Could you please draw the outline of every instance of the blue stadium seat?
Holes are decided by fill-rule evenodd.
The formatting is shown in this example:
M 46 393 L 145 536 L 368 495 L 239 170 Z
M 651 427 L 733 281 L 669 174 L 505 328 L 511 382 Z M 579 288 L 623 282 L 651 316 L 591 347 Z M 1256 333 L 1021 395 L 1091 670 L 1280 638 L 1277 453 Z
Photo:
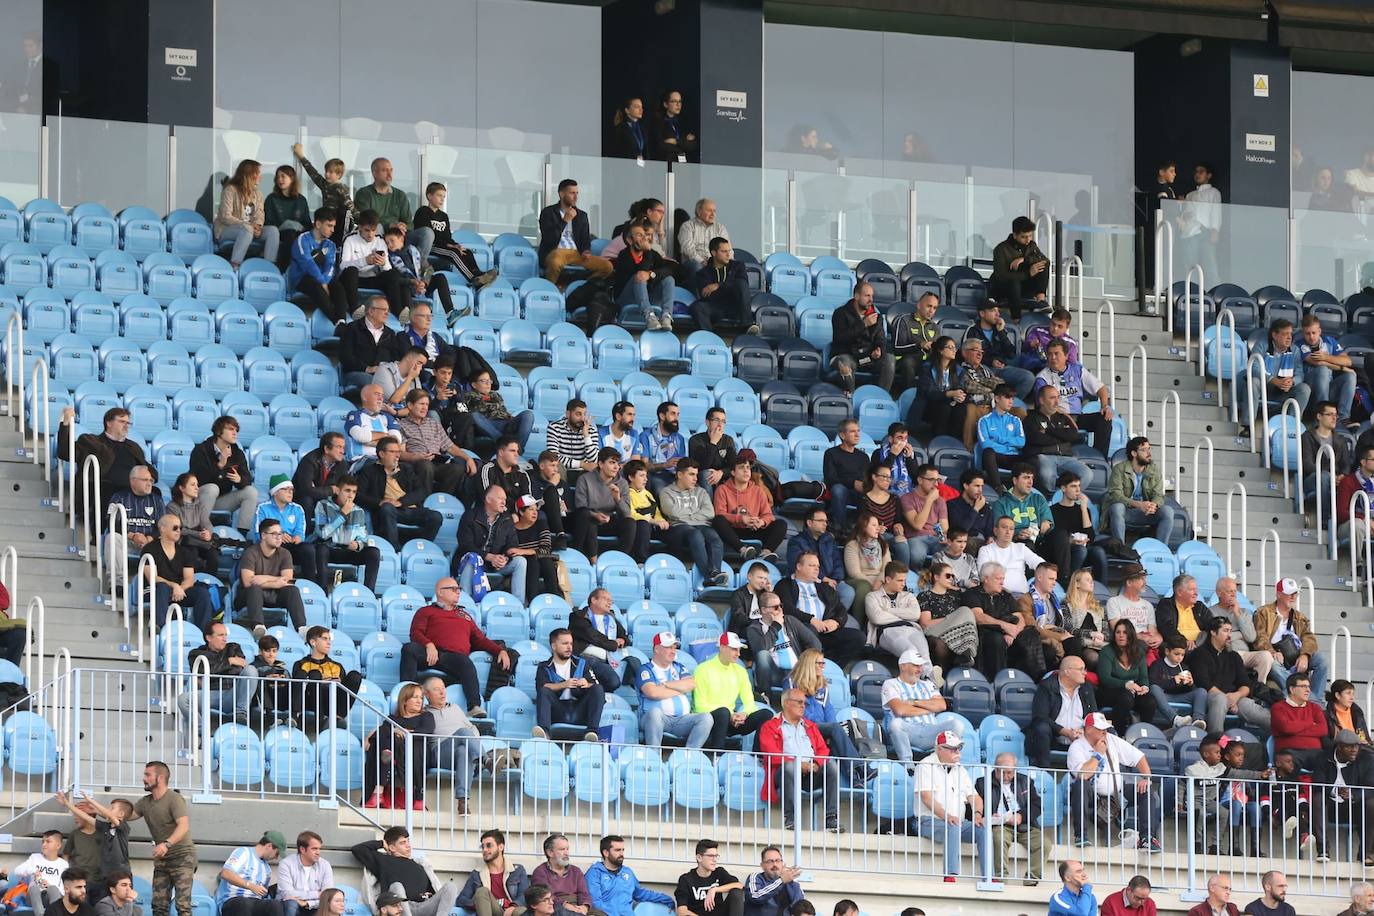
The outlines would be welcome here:
M 51 289 L 69 299 L 84 290 L 94 290 L 96 286 L 96 273 L 94 265 L 84 251 L 72 245 L 58 245 L 47 253 L 48 284 Z
M 168 229 L 169 251 L 180 258 L 189 265 L 200 255 L 212 253 L 214 249 L 213 235 L 210 226 L 200 214 L 192 210 L 178 209 L 169 213 L 164 221 Z
M 229 262 L 216 254 L 203 254 L 193 260 L 191 268 L 195 298 L 212 306 L 238 296 L 238 277 Z
M 271 304 L 286 300 L 288 296 L 285 278 L 273 263 L 261 258 L 248 258 L 239 267 L 239 296 L 261 313 L 265 311 Z
M 282 301 L 268 305 L 264 314 L 268 346 L 276 350 L 289 359 L 298 353 L 309 350 L 312 345 L 312 334 L 309 320 L 301 309 L 293 303 Z
M 143 262 L 144 283 L 148 295 L 164 305 L 179 297 L 192 295 L 193 291 L 192 277 L 189 268 L 174 254 L 156 252 L 147 256 Z
M 122 301 L 127 295 L 143 292 L 143 278 L 141 269 L 131 255 L 124 251 L 102 251 L 94 258 L 97 274 L 97 288 L 117 303 Z

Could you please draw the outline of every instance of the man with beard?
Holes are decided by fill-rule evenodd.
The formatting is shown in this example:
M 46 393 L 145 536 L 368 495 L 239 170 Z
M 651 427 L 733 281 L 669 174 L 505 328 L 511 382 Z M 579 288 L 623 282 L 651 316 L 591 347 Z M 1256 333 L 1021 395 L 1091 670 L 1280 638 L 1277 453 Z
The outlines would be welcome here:
M 168 916 L 174 888 L 179 913 L 193 913 L 192 897 L 195 871 L 197 866 L 196 848 L 190 835 L 188 806 L 182 794 L 170 790 L 168 783 L 170 770 L 162 761 L 151 761 L 145 765 L 143 772 L 143 787 L 146 794 L 135 803 L 133 812 L 126 818 L 126 822 L 146 818 L 153 845 L 152 851 L 154 860 L 152 916 Z
M 550 889 L 555 899 L 557 916 L 567 916 L 570 912 L 586 916 L 604 916 L 604 912 L 593 907 L 587 880 L 582 870 L 570 861 L 570 846 L 568 838 L 559 832 L 545 838 L 543 845 L 546 862 L 535 868 L 531 875 L 532 885 L 542 885 Z
M 87 875 L 82 869 L 73 867 L 65 870 L 62 874 L 63 896 L 49 905 L 44 912 L 44 916 L 94 916 L 94 911 L 87 899 Z
M 565 408 L 565 416 L 550 423 L 547 432 L 548 448 L 557 453 L 561 468 L 566 471 L 570 483 L 575 482 L 577 476 L 583 472 L 595 469 L 599 450 L 597 429 L 588 417 L 585 401 L 576 398 L 569 400 Z
M 1283 872 L 1275 870 L 1265 871 L 1261 878 L 1263 895 L 1250 903 L 1241 912 L 1250 916 L 1295 916 L 1295 908 L 1286 902 L 1287 881 Z
M 673 898 L 641 885 L 632 869 L 625 865 L 625 839 L 618 835 L 607 835 L 600 840 L 601 861 L 592 865 L 587 874 L 587 881 L 593 905 L 610 916 L 633 916 L 633 908 L 635 904 L 647 902 L 669 907 L 674 906 Z
M 1059 411 L 1071 414 L 1079 429 L 1092 435 L 1092 446 L 1103 455 L 1109 455 L 1114 416 L 1110 389 L 1081 364 L 1068 361 L 1068 345 L 1062 340 L 1052 340 L 1046 346 L 1046 365 L 1036 377 L 1036 388 L 1051 384 L 1060 390 Z M 1083 411 L 1084 400 L 1088 397 L 1097 398 L 1101 412 L 1089 413 Z
M 687 440 L 679 432 L 680 407 L 671 401 L 664 401 L 658 405 L 656 412 L 657 423 L 641 431 L 635 453 L 644 456 L 650 471 L 649 487 L 656 497 L 660 490 L 673 482 L 678 461 L 688 456 Z
M 1126 459 L 1112 466 L 1101 521 L 1112 537 L 1124 543 L 1127 527 L 1153 529 L 1153 536 L 1168 545 L 1174 522 L 1172 510 L 1166 505 L 1161 469 L 1152 461 L 1152 445 L 1145 436 L 1137 436 L 1129 440 L 1126 447 Z
M 605 690 L 598 680 L 588 660 L 573 654 L 573 640 L 570 630 L 561 627 L 553 630 L 549 637 L 551 657 L 538 665 L 536 676 L 537 725 L 532 732 L 534 738 L 548 738 L 554 723 L 575 725 L 585 729 L 585 740 L 598 741 L 597 729 L 605 701 Z

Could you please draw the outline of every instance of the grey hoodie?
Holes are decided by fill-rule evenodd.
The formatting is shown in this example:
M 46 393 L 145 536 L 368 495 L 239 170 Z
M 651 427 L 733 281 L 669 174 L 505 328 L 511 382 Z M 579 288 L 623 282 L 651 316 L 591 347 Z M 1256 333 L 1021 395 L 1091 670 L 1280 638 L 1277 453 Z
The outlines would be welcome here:
M 676 524 L 680 523 L 695 526 L 709 526 L 715 514 L 712 498 L 705 489 L 698 486 L 688 490 L 681 489 L 675 483 L 662 489 L 659 494 L 660 508 L 663 515 L 669 522 Z

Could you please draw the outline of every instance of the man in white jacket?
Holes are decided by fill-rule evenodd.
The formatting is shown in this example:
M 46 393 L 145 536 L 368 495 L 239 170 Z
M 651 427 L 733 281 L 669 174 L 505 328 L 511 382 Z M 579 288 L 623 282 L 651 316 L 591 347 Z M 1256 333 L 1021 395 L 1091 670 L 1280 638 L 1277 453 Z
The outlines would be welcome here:
M 984 545 L 977 555 L 977 565 L 981 569 L 985 563 L 996 562 L 1005 568 L 1005 590 L 1019 597 L 1030 591 L 1026 573 L 1027 566 L 1034 569 L 1046 561 L 1032 550 L 1025 542 L 1014 540 L 1015 522 L 1010 516 L 1003 516 L 994 522 L 994 540 Z
M 392 268 L 387 247 L 379 229 L 379 216 L 374 210 L 364 210 L 359 214 L 356 231 L 344 239 L 341 254 L 340 269 L 356 268 L 358 273 L 358 288 L 378 290 L 386 297 L 390 311 L 399 318 L 409 308 L 411 300 L 411 286 L 400 273 Z

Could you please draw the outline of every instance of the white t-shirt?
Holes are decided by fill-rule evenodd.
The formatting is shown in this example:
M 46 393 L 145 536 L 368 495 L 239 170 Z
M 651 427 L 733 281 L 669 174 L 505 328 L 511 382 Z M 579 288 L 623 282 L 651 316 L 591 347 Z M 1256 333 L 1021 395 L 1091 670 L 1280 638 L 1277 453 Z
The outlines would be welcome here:
M 1105 610 L 1106 618 L 1110 623 L 1124 617 L 1133 624 L 1138 634 L 1156 626 L 1155 607 L 1142 597 L 1134 601 L 1123 595 L 1109 597 Z
M 1033 569 L 1045 561 L 1023 542 L 1014 541 L 1004 549 L 993 542 L 989 542 L 980 548 L 977 557 L 977 564 L 980 569 L 986 562 L 997 562 L 1005 568 L 1004 589 L 1017 596 L 1025 594 L 1031 589 L 1025 571 L 1028 565 Z
M 918 762 L 915 780 L 915 799 L 918 816 L 937 816 L 934 809 L 927 806 L 923 800 L 922 793 L 931 792 L 933 802 L 940 805 L 946 814 L 953 813 L 962 818 L 967 799 L 975 793 L 974 784 L 966 769 L 961 765 L 947 766 L 939 761 L 937 751 Z
M 1100 763 L 1093 778 L 1095 795 L 1103 796 L 1119 794 L 1124 790 L 1123 770 L 1135 767 L 1144 757 L 1143 753 L 1116 735 L 1109 732 L 1106 737 L 1107 751 L 1104 761 Z M 1084 736 L 1073 741 L 1068 750 L 1067 769 L 1074 773 L 1081 770 L 1086 762 L 1094 757 L 1097 753 Z

